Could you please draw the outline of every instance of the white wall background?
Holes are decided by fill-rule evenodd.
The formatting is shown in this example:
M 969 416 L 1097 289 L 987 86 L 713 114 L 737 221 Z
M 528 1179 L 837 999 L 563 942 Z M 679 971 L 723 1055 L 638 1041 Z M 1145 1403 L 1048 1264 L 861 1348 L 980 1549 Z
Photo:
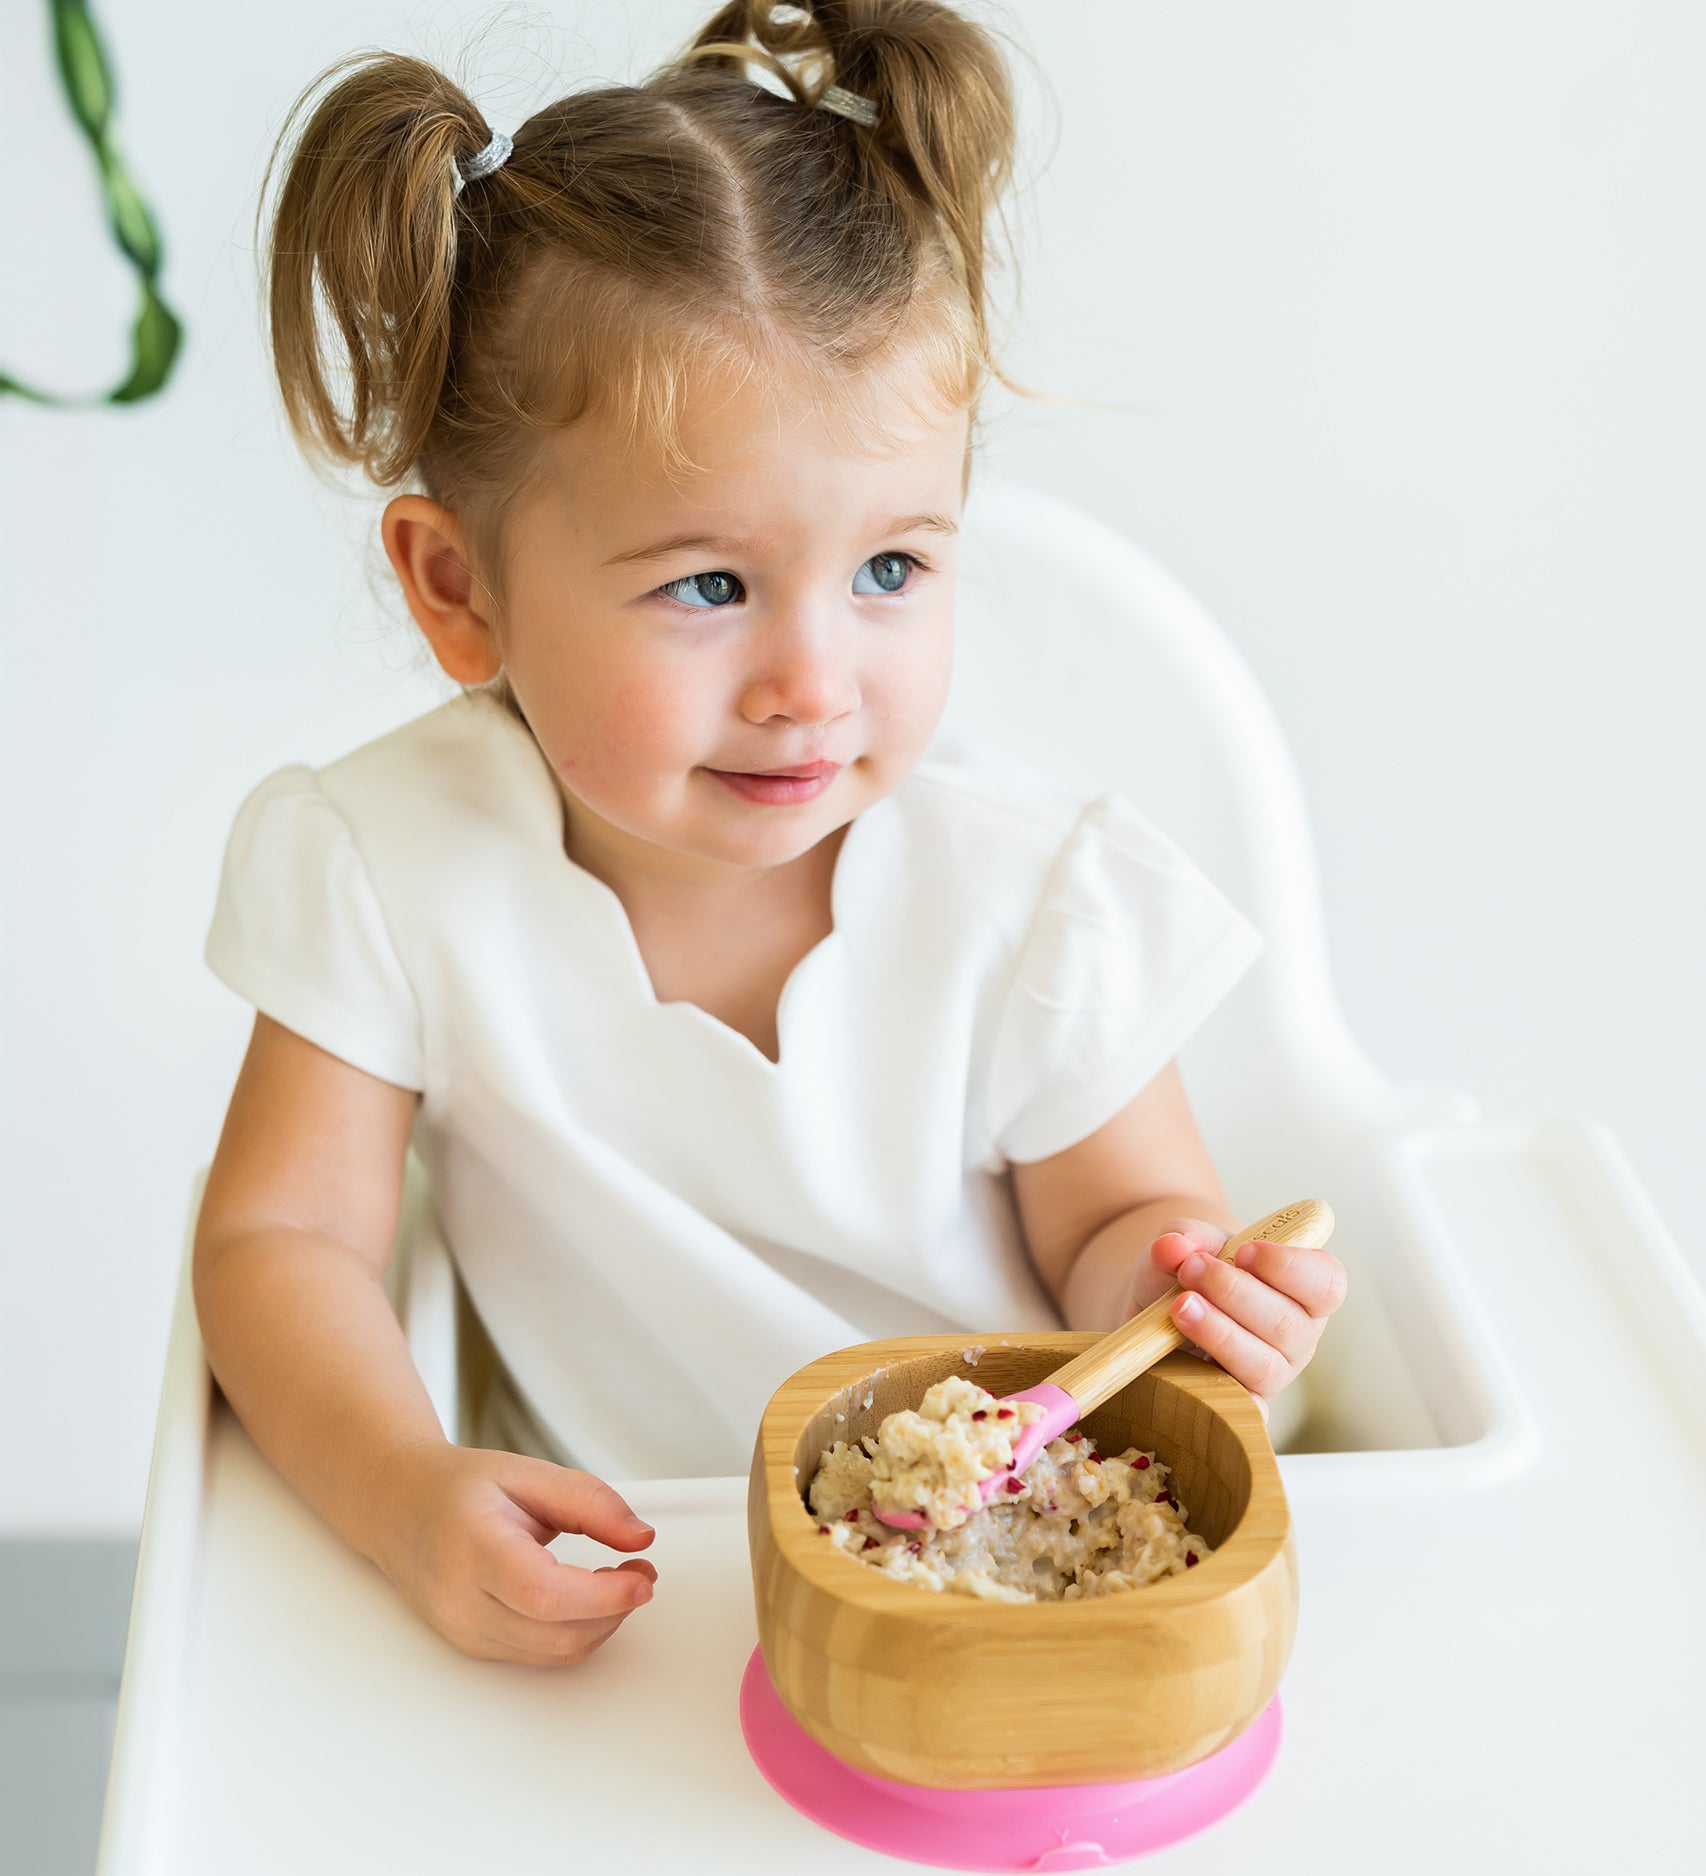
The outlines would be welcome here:
M 1706 269 L 1698 236 L 1706 16 L 1683 0 L 1444 0 L 1425 6 L 1019 0 L 1008 10 L 1059 98 L 1058 140 L 1029 200 L 1027 300 L 1011 363 L 1026 381 L 1137 410 L 1027 409 L 1002 420 L 986 461 L 1080 502 L 1140 540 L 1205 601 L 1243 647 L 1290 733 L 1316 822 L 1335 965 L 1351 1026 L 1389 1074 L 1466 1086 L 1494 1117 L 1596 1116 L 1612 1124 L 1674 1227 L 1688 1222 L 1706 1123 L 1701 982 L 1703 746 Z M 133 410 L 49 411 L 0 402 L 5 587 L 0 965 L 0 1256 L 0 1531 L 115 1531 L 137 1523 L 189 1177 L 211 1151 L 250 1018 L 199 962 L 224 835 L 241 794 L 283 760 L 326 761 L 442 696 L 420 677 L 373 531 L 378 507 L 321 490 L 282 436 L 255 310 L 250 225 L 265 152 L 296 90 L 333 57 L 375 41 L 456 63 L 485 9 L 310 0 L 268 10 L 169 0 L 145 10 L 97 7 L 120 82 L 118 138 L 164 230 L 167 298 L 187 323 L 186 353 L 168 393 Z M 122 377 L 134 288 L 102 232 L 89 158 L 58 98 L 42 4 L 0 14 L 7 148 L 0 365 L 50 390 L 94 392 Z M 508 13 L 469 71 L 475 98 L 506 129 L 568 85 L 636 77 L 710 11 L 706 0 L 563 0 Z M 1056 135 L 1033 109 L 1033 172 Z

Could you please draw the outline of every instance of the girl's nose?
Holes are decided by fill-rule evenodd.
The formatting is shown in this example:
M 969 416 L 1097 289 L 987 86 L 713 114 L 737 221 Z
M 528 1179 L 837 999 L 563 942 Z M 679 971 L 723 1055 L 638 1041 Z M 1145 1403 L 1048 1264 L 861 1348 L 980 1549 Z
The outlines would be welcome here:
M 745 688 L 741 712 L 755 724 L 779 716 L 810 726 L 827 723 L 858 708 L 861 694 L 852 664 L 852 647 L 831 623 L 799 619 L 781 622 L 758 643 L 759 661 Z

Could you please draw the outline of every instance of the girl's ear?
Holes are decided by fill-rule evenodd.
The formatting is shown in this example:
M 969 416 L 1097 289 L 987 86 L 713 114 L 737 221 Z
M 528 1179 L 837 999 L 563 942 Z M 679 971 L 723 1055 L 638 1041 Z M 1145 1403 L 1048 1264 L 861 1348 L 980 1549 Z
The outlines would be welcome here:
M 489 682 L 501 672 L 503 660 L 493 628 L 476 602 L 479 596 L 467 561 L 461 531 L 453 511 L 422 495 L 403 495 L 389 501 L 382 518 L 382 535 L 385 551 L 401 583 L 412 614 L 427 639 L 441 668 L 457 683 L 474 687 Z

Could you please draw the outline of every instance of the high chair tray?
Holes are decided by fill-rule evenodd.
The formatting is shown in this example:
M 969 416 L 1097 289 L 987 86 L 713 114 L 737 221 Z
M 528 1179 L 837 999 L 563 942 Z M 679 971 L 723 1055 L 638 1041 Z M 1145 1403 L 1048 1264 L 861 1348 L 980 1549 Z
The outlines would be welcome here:
M 1144 1860 L 1154 1870 L 1276 1876 L 1689 1868 L 1706 1838 L 1706 1782 L 1698 1778 L 1699 1702 L 1706 1683 L 1706 1333 L 1701 1298 L 1604 1137 L 1593 1130 L 1469 1128 L 1411 1138 L 1408 1163 L 1453 1239 L 1539 1434 L 1519 1469 L 1459 1488 L 1435 1472 L 1426 1490 L 1370 1491 L 1378 1453 L 1336 1472 L 1323 1453 L 1281 1459 L 1298 1537 L 1304 1604 L 1284 1686 L 1285 1737 L 1272 1772 L 1243 1807 L 1202 1835 Z M 908 1866 L 830 1835 L 778 1798 L 748 1758 L 736 1712 L 741 1675 L 755 1642 L 742 1477 L 641 1482 L 620 1487 L 657 1529 L 658 1593 L 591 1659 L 561 1672 L 474 1662 L 444 1644 L 282 1484 L 223 1406 L 193 1408 L 203 1374 L 192 1322 L 180 1322 L 150 1494 L 105 1820 L 100 1876 L 463 1876 L 483 1870 L 873 1873 Z M 595 1552 L 584 1540 L 558 1540 L 564 1555 Z

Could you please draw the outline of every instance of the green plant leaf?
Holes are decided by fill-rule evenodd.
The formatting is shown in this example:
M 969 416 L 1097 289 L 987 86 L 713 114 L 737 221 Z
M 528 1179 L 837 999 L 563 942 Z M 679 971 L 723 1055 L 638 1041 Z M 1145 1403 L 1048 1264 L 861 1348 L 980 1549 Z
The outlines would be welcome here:
M 158 269 L 161 258 L 158 236 L 149 212 L 128 177 L 109 153 L 105 153 L 102 166 L 113 232 L 120 245 L 139 269 L 151 277 Z
M 0 371 L 0 394 L 16 395 L 40 404 L 54 404 L 62 401 L 40 392 L 15 380 L 5 373 Z
M 78 118 L 91 140 L 104 136 L 112 112 L 113 92 L 100 39 L 82 0 L 52 0 L 58 60 L 67 95 Z
M 151 395 L 164 383 L 171 370 L 181 343 L 181 326 L 145 279 L 142 283 L 142 302 L 132 333 L 134 364 L 130 378 L 108 397 L 114 403 L 130 403 Z
M 0 395 L 16 395 L 40 404 L 64 407 L 106 403 L 133 403 L 158 391 L 168 379 L 181 346 L 182 327 L 153 286 L 162 262 L 162 245 L 154 220 L 108 137 L 115 92 L 104 50 L 85 0 L 49 0 L 61 87 L 94 153 L 112 235 L 138 274 L 140 305 L 132 327 L 132 365 L 126 380 L 102 398 L 62 398 L 28 387 L 7 373 L 0 371 Z

